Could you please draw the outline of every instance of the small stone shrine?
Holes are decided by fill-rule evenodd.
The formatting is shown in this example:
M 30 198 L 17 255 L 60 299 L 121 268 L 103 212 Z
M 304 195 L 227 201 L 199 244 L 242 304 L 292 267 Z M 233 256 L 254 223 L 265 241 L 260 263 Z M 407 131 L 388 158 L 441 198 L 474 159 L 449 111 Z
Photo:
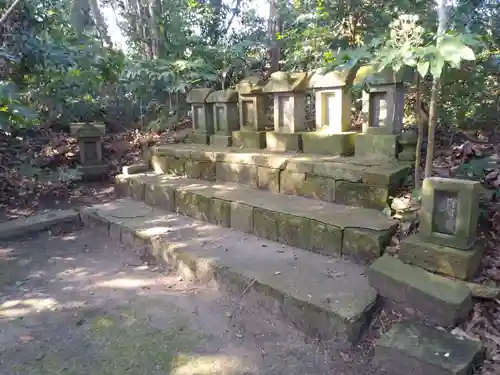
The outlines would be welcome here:
M 351 126 L 351 111 L 352 101 L 350 89 L 347 82 L 351 82 L 356 72 L 354 69 L 350 70 L 326 72 L 324 69 L 319 69 L 312 74 L 309 83 L 309 88 L 315 89 L 316 109 L 316 114 L 315 123 L 316 131 L 312 132 L 306 132 L 302 134 L 303 144 L 303 151 L 306 153 L 318 153 L 323 154 L 348 156 L 354 154 L 354 142 L 355 132 L 349 131 Z
M 474 274 L 478 267 L 482 253 L 481 249 L 476 243 L 476 235 L 479 213 L 480 183 L 466 180 L 432 177 L 424 180 L 422 190 L 422 205 L 420 215 L 420 233 L 406 238 L 401 241 L 400 259 L 404 262 L 420 266 L 430 271 L 462 279 L 469 279 Z
M 102 153 L 102 138 L 105 134 L 105 125 L 98 123 L 95 124 L 89 123 L 82 124 L 78 123 L 70 125 L 71 133 L 76 136 L 79 142 L 80 154 L 80 162 L 79 171 L 83 174 L 83 178 L 86 179 L 102 178 L 108 173 L 108 165 L 103 162 Z
M 233 145 L 248 148 L 255 148 L 262 149 L 266 147 L 266 138 L 265 133 L 267 122 L 265 114 L 265 97 L 262 91 L 264 83 L 260 78 L 253 76 L 248 76 L 237 84 L 236 89 L 239 94 L 238 104 L 239 110 L 239 121 L 240 125 L 239 130 L 233 132 Z
M 207 103 L 206 99 L 213 90 L 208 88 L 200 88 L 196 89 L 192 89 L 188 94 L 186 100 L 188 104 L 191 104 L 193 133 L 189 136 L 192 143 L 209 144 L 210 140 L 210 136 L 214 133 L 213 117 L 212 104 Z
M 272 74 L 269 80 L 263 88 L 263 92 L 273 94 L 274 106 L 274 132 L 266 132 L 266 138 L 267 148 L 274 151 L 300 151 L 301 136 L 299 133 L 305 130 L 305 122 L 306 102 L 305 98 L 308 82 L 308 73 L 291 73 L 279 71 Z
M 206 102 L 212 104 L 213 108 L 214 130 L 214 135 L 210 136 L 210 144 L 218 146 L 232 146 L 232 132 L 239 129 L 238 95 L 238 92 L 231 90 L 222 90 L 213 92 L 207 97 Z
M 391 69 L 387 69 L 379 73 L 371 75 L 366 79 L 367 87 L 367 91 L 363 91 L 362 100 L 363 133 L 356 136 L 356 155 L 361 156 L 371 156 L 375 155 L 390 158 L 396 158 L 401 148 L 398 143 L 398 139 L 403 127 L 404 103 L 404 88 L 403 73 L 399 71 L 396 75 Z

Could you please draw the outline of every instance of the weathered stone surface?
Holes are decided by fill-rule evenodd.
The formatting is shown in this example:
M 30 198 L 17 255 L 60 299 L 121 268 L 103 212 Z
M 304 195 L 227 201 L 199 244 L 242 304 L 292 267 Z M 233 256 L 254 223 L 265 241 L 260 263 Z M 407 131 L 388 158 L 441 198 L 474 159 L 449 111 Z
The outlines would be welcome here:
M 246 298 L 247 293 L 241 293 L 251 284 L 249 292 L 257 296 L 260 303 L 308 334 L 321 340 L 333 339 L 351 344 L 358 340 L 362 331 L 368 325 L 376 299 L 376 293 L 369 285 L 363 273 L 364 268 L 338 258 L 333 259 L 309 252 L 264 240 L 226 228 L 195 221 L 187 217 L 155 210 L 143 204 L 129 200 L 120 200 L 96 206 L 93 215 L 102 220 L 104 225 L 111 223 L 119 226 L 136 238 L 140 238 L 152 247 L 152 252 L 158 261 L 177 267 L 184 276 L 202 281 L 213 281 L 215 286 L 229 286 Z M 342 273 L 342 277 L 331 277 L 337 271 Z
M 236 85 L 236 89 L 239 93 L 241 95 L 257 94 L 262 92 L 262 89 L 265 83 L 265 82 L 258 77 L 254 76 L 250 76 L 246 77 L 242 80 Z
M 84 179 L 103 178 L 108 175 L 109 169 L 109 165 L 105 164 L 101 164 L 99 165 L 82 165 L 77 167 L 78 171 L 82 174 Z
M 233 182 L 251 186 L 257 186 L 257 167 L 254 165 L 250 165 L 235 163 L 216 162 L 216 180 L 223 182 Z
M 361 183 L 355 183 L 347 181 L 336 181 L 335 194 L 335 203 L 358 206 L 377 209 L 382 209 L 386 207 L 389 196 L 389 189 L 386 187 L 369 185 Z
M 306 121 L 305 117 L 306 109 L 306 100 L 305 93 L 301 92 L 302 93 L 278 93 L 273 95 L 274 104 L 273 109 L 274 131 L 280 133 L 294 133 L 306 130 Z
M 282 193 L 294 195 L 299 195 L 305 183 L 306 175 L 305 173 L 289 171 L 290 170 L 285 170 L 280 173 L 280 192 Z
M 396 159 L 396 157 L 400 151 L 400 147 L 397 141 L 399 136 L 395 134 L 357 134 L 355 138 L 355 156 L 382 157 L 389 159 Z
M 211 103 L 236 103 L 238 100 L 238 92 L 233 90 L 218 90 L 220 91 L 215 91 L 210 93 L 206 98 L 206 102 Z
M 278 224 L 279 242 L 287 245 L 304 249 L 311 249 L 311 219 L 290 215 L 286 215 L 282 214 Z
M 49 229 L 54 226 L 66 223 L 78 223 L 80 219 L 78 212 L 74 210 L 54 210 L 46 212 L 40 214 L 8 221 L 0 223 L 0 240 L 7 240 L 18 237 L 32 234 Z
M 349 156 L 354 155 L 354 150 L 355 132 L 347 132 L 336 134 L 328 134 L 330 133 L 315 131 L 317 132 L 305 132 L 301 133 L 304 153 L 310 153 L 330 155 L 334 155 Z
M 257 166 L 257 177 L 258 187 L 278 194 L 280 190 L 279 186 L 280 182 L 280 168 L 270 168 L 262 166 Z
M 215 180 L 215 163 L 211 162 L 202 161 L 194 160 L 187 160 L 184 165 L 185 174 L 189 177 L 195 179 L 211 180 Z M 178 168 L 176 169 L 173 168 L 168 170 L 168 172 L 177 175 L 182 174 L 182 167 L 173 162 L 172 166 Z
M 445 327 L 453 326 L 465 318 L 472 307 L 471 293 L 464 282 L 445 278 L 428 272 L 419 267 L 408 265 L 389 255 L 384 255 L 373 263 L 368 270 L 368 277 L 371 285 L 377 290 L 380 295 L 397 303 L 404 307 L 413 309 L 421 314 L 430 321 Z
M 209 222 L 221 226 L 226 227 L 230 227 L 231 223 L 231 202 L 220 199 L 212 198 L 211 203 L 211 208 Z
M 308 81 L 308 73 L 291 73 L 282 71 L 278 71 L 271 74 L 270 78 L 263 88 L 263 92 L 268 93 L 276 93 L 293 92 L 304 91 L 307 89 Z
M 266 143 L 267 149 L 274 151 L 278 151 L 282 152 L 289 151 L 300 151 L 301 141 L 301 133 L 281 133 L 276 131 L 274 132 L 266 132 Z
M 196 131 L 188 135 L 188 140 L 190 143 L 208 145 L 210 142 L 210 134 L 203 133 L 197 132 Z
M 280 214 L 276 212 L 263 209 L 255 207 L 253 211 L 253 232 L 256 236 L 278 242 L 279 238 L 279 226 Z
M 196 88 L 189 91 L 186 97 L 186 102 L 190 104 L 193 103 L 204 103 L 211 92 L 215 91 L 214 90 L 209 88 Z
M 470 279 L 474 274 L 478 270 L 483 252 L 482 247 L 476 245 L 468 251 L 440 245 L 424 241 L 417 235 L 413 235 L 403 239 L 400 244 L 399 258 L 405 263 L 419 266 L 431 272 L 438 273 L 465 280 Z
M 410 165 L 402 163 L 395 163 L 386 165 L 369 167 L 363 171 L 362 175 L 362 179 L 364 183 L 372 185 L 381 186 L 400 186 L 404 181 L 409 174 L 411 169 Z
M 341 71 L 331 71 L 327 72 L 324 68 L 320 68 L 309 74 L 310 78 L 309 79 L 308 87 L 311 88 L 321 89 L 322 88 L 332 88 L 345 86 L 347 81 L 348 82 L 352 81 L 356 75 L 356 69 L 344 69 Z
M 236 146 L 245 148 L 262 149 L 266 148 L 266 131 L 251 131 L 241 130 L 239 131 L 233 131 L 232 133 L 233 141 L 233 145 Z
M 147 184 L 145 192 L 145 202 L 150 205 L 154 207 L 164 209 L 170 212 L 176 212 L 175 195 L 175 191 L 173 187 L 158 182 L 154 184 Z
M 77 137 L 81 135 L 87 135 L 91 137 L 100 137 L 106 135 L 106 125 L 103 123 L 94 122 L 92 123 L 70 123 L 70 135 Z
M 357 263 L 364 264 L 370 263 L 378 258 L 382 255 L 383 251 L 389 243 L 396 229 L 396 222 L 393 228 L 383 231 L 378 231 L 361 228 L 345 228 L 344 231 L 343 240 L 342 255 L 346 256 L 353 260 Z
M 338 180 L 348 181 L 355 182 L 361 182 L 362 180 L 363 173 L 367 168 L 366 166 L 343 163 L 329 162 L 323 163 L 318 163 L 314 165 L 314 174 L 329 177 Z
M 305 197 L 318 199 L 327 202 L 335 202 L 335 187 L 336 183 L 333 179 L 326 177 L 314 175 L 315 174 L 306 173 L 305 181 L 303 185 L 298 189 L 298 194 Z
M 475 243 L 477 226 L 479 215 L 479 202 L 481 190 L 481 183 L 474 181 L 434 177 L 424 179 L 422 190 L 422 208 L 420 212 L 420 235 L 423 240 L 468 251 Z
M 232 136 L 228 136 L 220 135 L 216 134 L 218 135 L 211 135 L 210 138 L 210 145 L 217 147 L 228 147 L 232 146 Z
M 122 174 L 126 175 L 130 175 L 145 172 L 149 170 L 149 166 L 147 164 L 143 163 L 137 163 L 139 164 L 135 164 L 127 166 L 122 167 Z
M 342 250 L 342 229 L 338 227 L 323 223 L 314 221 L 311 221 L 311 243 L 310 250 L 313 252 L 329 256 L 337 256 L 341 254 Z
M 460 339 L 446 332 L 412 322 L 404 321 L 396 324 L 376 342 L 374 363 L 380 372 L 389 375 L 411 374 L 416 375 L 468 375 L 472 373 L 474 366 L 482 360 L 484 347 L 481 342 L 467 339 Z
M 230 227 L 245 233 L 253 233 L 253 206 L 237 202 L 231 202 Z

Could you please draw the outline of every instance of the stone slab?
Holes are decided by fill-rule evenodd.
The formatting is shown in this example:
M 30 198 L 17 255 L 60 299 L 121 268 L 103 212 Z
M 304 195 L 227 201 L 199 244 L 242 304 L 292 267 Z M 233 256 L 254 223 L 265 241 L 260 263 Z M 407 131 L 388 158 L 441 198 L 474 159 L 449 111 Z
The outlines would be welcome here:
M 258 294 L 260 302 L 274 313 L 280 315 L 311 336 L 323 339 L 333 339 L 350 344 L 355 343 L 368 324 L 377 298 L 375 291 L 369 285 L 362 267 L 341 259 L 328 258 L 292 247 L 282 245 L 223 227 L 197 221 L 187 217 L 151 208 L 145 204 L 127 199 L 115 201 L 82 209 L 82 215 L 98 218 L 106 229 L 117 225 L 121 230 L 120 241 L 125 242 L 136 241 L 149 244 L 153 255 L 159 260 L 175 266 L 187 277 L 205 281 L 211 281 L 222 287 L 228 286 L 240 294 L 250 285 L 248 292 Z M 341 272 L 343 276 L 332 276 Z
M 303 148 L 304 153 L 312 153 L 330 155 L 352 156 L 354 153 L 355 132 L 348 132 L 337 134 L 332 134 L 321 132 L 305 132 L 301 133 Z
M 484 347 L 481 342 L 467 339 L 460 339 L 446 332 L 409 321 L 403 321 L 396 324 L 375 343 L 375 356 L 374 360 L 375 366 L 381 373 L 388 375 L 410 374 L 415 375 L 468 375 L 472 374 L 474 367 L 482 360 Z
M 233 141 L 233 145 L 244 148 L 262 149 L 266 148 L 266 131 L 253 131 L 241 130 L 239 131 L 233 131 L 232 133 Z
M 101 164 L 99 165 L 82 165 L 78 166 L 77 170 L 82 174 L 84 179 L 86 180 L 88 179 L 103 178 L 107 176 L 109 171 L 109 165 L 107 164 Z
M 235 223 L 235 229 L 252 232 L 260 237 L 287 244 L 293 243 L 303 249 L 328 255 L 341 255 L 344 247 L 348 255 L 356 251 L 367 254 L 380 254 L 387 241 L 385 239 L 396 230 L 396 223 L 378 211 L 334 204 L 293 195 L 276 194 L 236 183 L 200 181 L 166 175 L 158 175 L 146 173 L 128 177 L 120 176 L 119 179 L 129 180 L 131 188 L 125 189 L 135 199 L 144 201 L 144 186 L 155 185 L 165 191 L 164 196 L 171 196 L 170 190 L 175 192 L 175 207 L 173 211 L 204 220 L 213 217 L 213 205 L 209 200 L 220 199 L 231 203 L 231 212 L 241 212 L 242 218 L 230 216 L 229 223 Z M 171 207 L 167 203 L 154 202 L 164 207 Z M 319 232 L 318 236 L 311 236 L 311 232 Z
M 266 146 L 268 150 L 283 152 L 287 152 L 293 151 L 297 152 L 302 150 L 302 139 L 300 133 L 293 133 L 271 132 L 266 132 Z
M 218 147 L 228 147 L 232 146 L 232 136 L 220 135 L 215 134 L 217 135 L 211 135 L 210 138 L 210 145 L 212 145 Z
M 78 223 L 80 220 L 78 212 L 71 209 L 69 210 L 53 210 L 24 218 L 20 218 L 0 223 L 0 240 L 10 240 L 10 239 L 22 236 L 35 234 L 38 232 L 43 231 L 60 224 L 69 223 Z
M 403 239 L 400 243 L 399 257 L 403 262 L 421 267 L 431 272 L 437 273 L 464 280 L 470 279 L 478 269 L 480 264 L 483 251 L 482 247 L 477 245 L 467 251 L 423 241 L 419 235 L 412 235 Z
M 386 134 L 365 134 L 357 134 L 355 140 L 355 152 L 356 156 L 377 156 L 395 160 L 400 150 L 400 147 L 398 141 L 398 135 Z
M 396 163 L 392 164 L 378 166 L 373 166 L 368 168 L 363 171 L 362 178 L 363 182 L 367 184 L 378 186 L 400 186 L 408 176 L 411 170 L 411 165 L 404 163 Z
M 145 163 L 137 163 L 139 164 L 135 164 L 127 166 L 122 167 L 122 174 L 125 175 L 130 175 L 145 172 L 149 170 L 149 166 Z
M 433 323 L 446 327 L 451 327 L 463 320 L 472 308 L 472 302 L 471 293 L 464 282 L 450 279 L 430 273 L 419 267 L 408 265 L 389 255 L 384 255 L 373 263 L 368 270 L 368 276 L 370 283 L 378 292 L 382 296 L 397 303 L 402 307 L 411 308 Z
M 208 134 L 193 132 L 188 135 L 188 142 L 195 144 L 199 144 L 208 145 L 210 142 L 210 135 Z

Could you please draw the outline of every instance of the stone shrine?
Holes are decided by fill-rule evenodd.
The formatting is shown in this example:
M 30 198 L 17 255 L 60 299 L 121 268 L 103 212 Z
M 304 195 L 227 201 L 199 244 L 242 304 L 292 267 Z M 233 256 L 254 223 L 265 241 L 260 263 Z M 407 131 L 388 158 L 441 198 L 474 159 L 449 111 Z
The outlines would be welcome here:
M 266 141 L 268 149 L 276 151 L 296 151 L 300 150 L 301 137 L 299 133 L 305 130 L 305 97 L 308 81 L 308 73 L 291 73 L 279 71 L 272 74 L 269 80 L 263 88 L 263 92 L 273 94 L 274 108 L 274 132 L 270 132 L 266 133 Z
M 434 177 L 424 179 L 422 190 L 422 204 L 420 216 L 420 233 L 409 237 L 401 241 L 400 257 L 404 262 L 418 265 L 432 272 L 436 272 L 463 279 L 469 279 L 478 268 L 482 252 L 476 244 L 476 235 L 479 213 L 479 203 L 481 184 L 478 182 L 465 180 Z
M 193 89 L 187 94 L 186 103 L 191 104 L 192 118 L 193 132 L 190 136 L 191 143 L 209 144 L 210 140 L 210 136 L 214 133 L 212 105 L 206 102 L 206 99 L 213 90 L 208 88 L 196 88 L 198 89 Z
M 210 136 L 210 144 L 218 146 L 232 146 L 232 132 L 239 129 L 238 95 L 238 92 L 231 90 L 222 90 L 213 92 L 207 97 L 206 102 L 212 104 L 213 108 L 214 130 L 214 135 Z
M 267 120 L 265 114 L 265 97 L 262 91 L 264 83 L 260 78 L 253 76 L 248 76 L 237 84 L 236 89 L 239 94 L 238 104 L 239 110 L 239 120 L 240 126 L 238 131 L 233 131 L 232 136 L 233 145 L 248 148 L 253 148 L 262 149 L 266 147 L 266 137 L 265 132 L 267 124 Z
M 355 69 L 348 70 L 327 72 L 323 69 L 319 69 L 313 73 L 309 81 L 309 87 L 316 90 L 315 95 L 316 103 L 315 132 L 306 132 L 302 134 L 303 144 L 303 151 L 306 153 L 313 153 L 348 156 L 354 154 L 354 142 L 355 132 L 349 131 L 351 127 L 351 111 L 352 101 L 349 84 L 347 83 L 352 81 L 356 73 Z
M 392 70 L 387 69 L 379 73 L 371 75 L 366 79 L 368 91 L 363 91 L 362 102 L 363 134 L 356 135 L 356 155 L 365 156 L 374 155 L 386 157 L 391 159 L 396 158 L 402 147 L 398 143 L 398 139 L 403 127 L 404 103 L 404 88 L 403 73 L 399 72 L 395 74 Z
M 91 123 L 82 124 L 78 123 L 70 125 L 71 133 L 75 135 L 79 141 L 80 155 L 80 161 L 81 165 L 78 169 L 83 175 L 84 179 L 102 178 L 108 173 L 108 165 L 103 162 L 102 153 L 102 138 L 105 134 L 105 125 L 100 123 L 93 124 Z

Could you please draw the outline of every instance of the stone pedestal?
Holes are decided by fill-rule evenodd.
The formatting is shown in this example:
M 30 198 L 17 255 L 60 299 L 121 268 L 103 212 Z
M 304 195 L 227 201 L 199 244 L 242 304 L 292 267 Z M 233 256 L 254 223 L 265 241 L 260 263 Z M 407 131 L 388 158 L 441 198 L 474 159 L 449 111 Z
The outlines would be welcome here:
M 398 142 L 399 138 L 399 134 L 366 134 L 356 134 L 355 139 L 355 152 L 356 156 L 380 158 L 395 159 L 399 153 L 401 148 Z
M 238 131 L 232 131 L 232 142 L 233 146 L 245 148 L 264 149 L 266 148 L 266 131 L 261 131 L 242 130 Z
M 417 136 L 416 132 L 411 131 L 407 131 L 402 133 L 398 140 L 401 150 L 398 155 L 398 160 L 412 162 L 416 160 Z
M 264 82 L 257 77 L 247 77 L 238 84 L 236 88 L 239 94 L 239 98 L 238 102 L 239 112 L 240 130 L 255 131 L 264 131 L 266 126 L 265 110 L 264 105 L 264 99 L 262 91 L 264 84 Z
M 102 153 L 102 138 L 105 133 L 105 128 L 104 124 L 95 124 L 88 123 L 84 124 L 75 124 L 70 127 L 72 133 L 78 138 L 80 151 L 80 161 L 81 165 L 78 169 L 82 174 L 84 179 L 89 180 L 87 179 L 101 178 L 106 176 L 108 171 L 108 165 L 103 162 Z
M 332 134 L 326 131 L 318 131 L 314 132 L 305 132 L 301 134 L 302 138 L 302 149 L 304 153 L 309 153 L 329 155 L 336 156 L 336 155 L 343 156 L 350 156 L 354 155 L 356 132 L 345 132 L 336 134 Z
M 238 94 L 236 91 L 230 90 L 223 90 L 213 92 L 207 97 L 206 102 L 212 104 L 213 109 L 214 129 L 214 134 L 210 138 L 210 144 L 218 146 L 232 146 L 232 132 L 239 130 Z
M 193 143 L 208 144 L 209 138 L 214 132 L 214 124 L 212 106 L 211 104 L 206 102 L 207 96 L 214 90 L 206 88 L 202 88 L 198 89 L 192 89 L 188 94 L 186 100 L 188 104 L 191 104 L 192 118 L 193 133 L 188 139 Z

